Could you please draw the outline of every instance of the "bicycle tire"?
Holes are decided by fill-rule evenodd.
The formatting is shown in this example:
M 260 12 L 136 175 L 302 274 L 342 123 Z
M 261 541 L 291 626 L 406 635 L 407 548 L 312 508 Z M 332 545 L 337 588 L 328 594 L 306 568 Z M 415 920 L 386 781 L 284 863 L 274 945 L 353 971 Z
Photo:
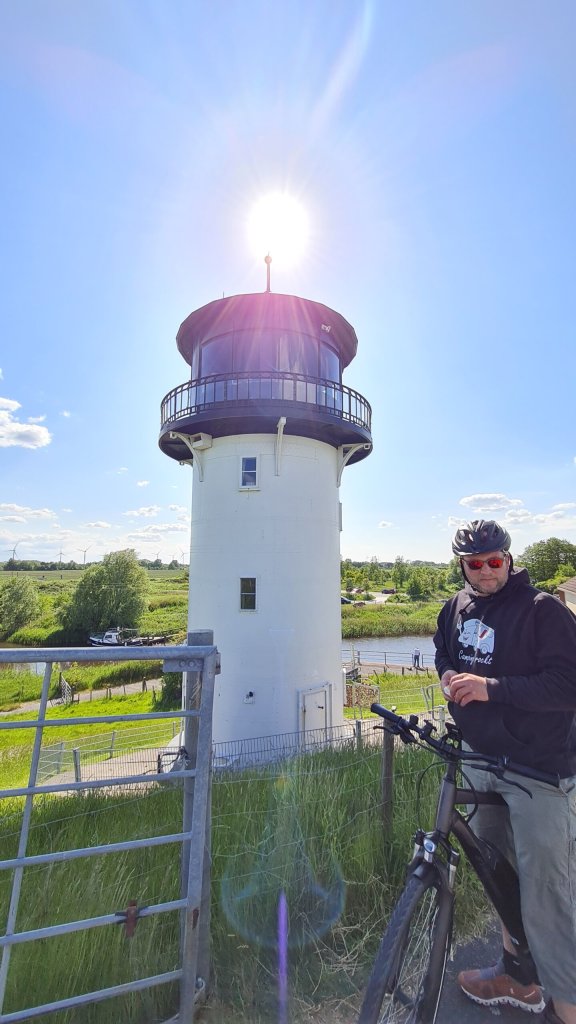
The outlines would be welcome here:
M 434 1024 L 437 1015 L 451 939 L 453 914 L 453 895 L 443 884 L 436 869 L 432 865 L 423 878 L 411 875 L 395 907 L 377 953 L 361 1008 L 358 1024 Z

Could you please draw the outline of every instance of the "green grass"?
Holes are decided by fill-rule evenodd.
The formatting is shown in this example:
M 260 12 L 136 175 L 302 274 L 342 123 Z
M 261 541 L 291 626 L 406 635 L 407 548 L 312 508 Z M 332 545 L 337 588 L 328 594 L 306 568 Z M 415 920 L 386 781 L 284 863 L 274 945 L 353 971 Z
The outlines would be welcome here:
M 290 985 L 292 1006 L 304 1009 L 333 998 L 353 999 L 363 985 L 386 918 L 401 884 L 416 823 L 429 824 L 437 782 L 436 772 L 425 774 L 417 813 L 415 776 L 430 760 L 426 753 L 406 751 L 396 757 L 393 831 L 383 834 L 380 813 L 380 751 L 350 748 L 307 756 L 267 770 L 215 776 L 213 791 L 212 925 L 213 975 L 217 1003 L 228 1008 L 217 1024 L 243 1021 L 260 1024 L 277 1021 L 275 925 L 279 891 L 286 892 L 291 916 Z M 106 927 L 42 942 L 42 951 L 30 943 L 14 948 L 5 1011 L 171 969 L 178 963 L 176 914 L 141 920 L 132 939 L 126 939 L 121 928 Z M 161 847 L 26 870 L 18 929 L 112 912 L 135 898 L 140 905 L 163 901 L 179 894 L 179 855 L 177 847 Z M 181 817 L 181 791 L 159 788 L 139 797 L 93 795 L 42 800 L 34 810 L 30 854 L 179 830 Z M 57 1024 L 150 1024 L 167 1018 L 176 1011 L 176 992 L 169 986 L 149 996 L 133 996 L 42 1019 Z M 460 886 L 458 929 L 465 932 L 478 929 L 485 912 L 482 898 L 464 870 Z M 4 857 L 16 852 L 19 808 L 11 806 L 4 815 L 0 845 Z M 8 897 L 6 872 L 0 873 L 0 917 L 5 916 Z M 326 896 L 318 896 L 317 882 Z
M 115 663 L 100 663 L 91 665 L 74 663 L 64 669 L 64 678 L 79 691 L 120 687 L 124 684 L 139 682 L 162 677 L 162 663 L 160 661 Z M 5 711 L 10 710 L 27 701 L 38 700 L 41 694 L 43 678 L 31 672 L 18 670 L 3 666 L 0 670 L 0 710 Z M 59 684 L 59 672 L 54 668 L 50 689 L 50 697 L 56 694 Z
M 92 724 L 82 723 L 86 717 L 148 713 L 155 709 L 155 695 L 150 691 L 146 693 L 114 696 L 110 699 L 89 701 L 79 704 L 52 707 L 48 709 L 47 718 L 51 721 L 74 718 L 78 725 L 52 726 L 45 730 L 43 742 L 44 747 L 58 743 L 109 735 L 113 729 L 118 734 L 145 726 L 145 722 L 127 722 Z M 3 785 L 13 787 L 25 785 L 28 779 L 33 738 L 33 729 L 1 729 L 1 722 L 37 720 L 37 711 L 23 713 L 18 712 L 4 716 L 0 721 L 0 773 Z M 166 728 L 167 739 L 173 735 L 169 721 Z M 120 741 L 116 748 L 121 749 Z

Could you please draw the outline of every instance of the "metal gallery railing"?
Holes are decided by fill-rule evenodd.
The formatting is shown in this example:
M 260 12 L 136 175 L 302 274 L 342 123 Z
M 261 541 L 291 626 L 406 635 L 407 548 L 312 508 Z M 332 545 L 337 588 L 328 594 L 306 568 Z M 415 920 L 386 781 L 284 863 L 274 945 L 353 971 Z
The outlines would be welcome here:
M 161 407 L 161 424 L 163 429 L 167 424 L 214 409 L 219 406 L 258 404 L 261 409 L 268 402 L 292 402 L 310 406 L 316 414 L 327 414 L 360 427 L 370 433 L 371 427 L 371 407 L 361 394 L 337 382 L 293 373 L 274 371 L 256 371 L 220 374 L 186 382 L 173 389 L 164 397 Z
M 187 645 L 133 648 L 1 649 L 0 664 L 43 662 L 45 667 L 39 711 L 36 720 L 0 720 L 0 730 L 32 730 L 32 738 L 28 784 L 0 789 L 0 800 L 23 798 L 20 828 L 16 855 L 0 859 L 0 869 L 11 873 L 11 888 L 4 933 L 0 938 L 0 1024 L 18 1022 L 174 982 L 179 984 L 179 1020 L 188 1024 L 194 1020 L 194 1007 L 205 988 L 209 969 L 209 907 L 210 791 L 214 679 L 219 667 L 219 657 L 210 630 L 188 635 Z M 114 907 L 101 916 L 18 931 L 24 873 L 31 868 L 45 867 L 82 858 L 109 856 L 125 851 L 174 843 L 180 866 L 180 898 L 166 900 L 133 911 L 140 918 L 177 911 L 181 917 L 179 966 L 163 973 L 8 1012 L 3 1011 L 8 984 L 12 949 L 18 945 L 119 923 L 119 913 Z M 183 707 L 177 711 L 83 716 L 83 726 L 133 721 L 157 723 L 181 720 L 188 758 L 185 765 L 167 775 L 158 771 L 111 773 L 106 779 L 70 780 L 42 784 L 38 777 L 44 733 L 52 728 L 78 724 L 78 718 L 47 718 L 50 684 L 55 663 L 162 660 L 164 671 L 183 672 Z M 34 801 L 49 794 L 104 789 L 119 792 L 128 785 L 170 784 L 176 779 L 183 780 L 182 832 L 135 838 L 83 848 L 28 854 Z M 41 956 L 47 956 L 45 941 Z

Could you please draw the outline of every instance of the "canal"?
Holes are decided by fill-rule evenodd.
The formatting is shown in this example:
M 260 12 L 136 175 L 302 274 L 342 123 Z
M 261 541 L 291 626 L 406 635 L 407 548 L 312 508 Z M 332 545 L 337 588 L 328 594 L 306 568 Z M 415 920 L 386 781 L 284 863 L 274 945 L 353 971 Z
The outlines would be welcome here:
M 387 663 L 410 666 L 412 662 L 413 651 L 417 648 L 420 652 L 420 667 L 434 668 L 434 657 L 435 651 L 432 636 L 405 635 L 369 638 L 349 639 L 342 642 L 342 662 L 347 663 L 352 662 L 352 650 L 363 660 L 378 663 Z

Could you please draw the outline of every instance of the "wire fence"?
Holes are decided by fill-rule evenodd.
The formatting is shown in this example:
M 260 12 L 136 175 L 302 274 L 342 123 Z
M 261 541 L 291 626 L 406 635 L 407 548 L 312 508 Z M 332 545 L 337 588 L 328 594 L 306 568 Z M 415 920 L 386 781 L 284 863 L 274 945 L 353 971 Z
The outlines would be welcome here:
M 38 782 L 41 784 L 51 778 L 68 773 L 77 780 L 104 777 L 104 768 L 98 776 L 98 765 L 103 765 L 107 762 L 114 762 L 117 768 L 117 757 L 133 754 L 134 774 L 139 774 L 137 752 L 145 752 L 155 749 L 160 752 L 181 730 L 181 721 L 177 719 L 168 722 L 152 723 L 145 728 L 114 730 L 108 733 L 65 740 L 44 746 L 41 748 L 38 770 Z M 148 759 L 140 756 L 140 763 Z
M 175 720 L 169 723 L 158 723 L 144 729 L 121 730 L 102 735 L 59 742 L 42 748 L 37 776 L 39 785 L 55 778 L 60 783 L 107 779 L 120 773 L 124 776 L 163 773 L 180 770 L 188 754 L 183 745 L 180 722 Z M 335 727 L 270 735 L 212 744 L 212 770 L 216 773 L 239 771 L 248 768 L 269 766 L 298 756 L 328 750 L 352 750 L 381 745 L 381 733 L 378 729 L 379 719 L 371 718 L 355 719 Z M 440 730 L 444 728 L 445 708 L 441 705 L 436 707 L 431 715 Z

